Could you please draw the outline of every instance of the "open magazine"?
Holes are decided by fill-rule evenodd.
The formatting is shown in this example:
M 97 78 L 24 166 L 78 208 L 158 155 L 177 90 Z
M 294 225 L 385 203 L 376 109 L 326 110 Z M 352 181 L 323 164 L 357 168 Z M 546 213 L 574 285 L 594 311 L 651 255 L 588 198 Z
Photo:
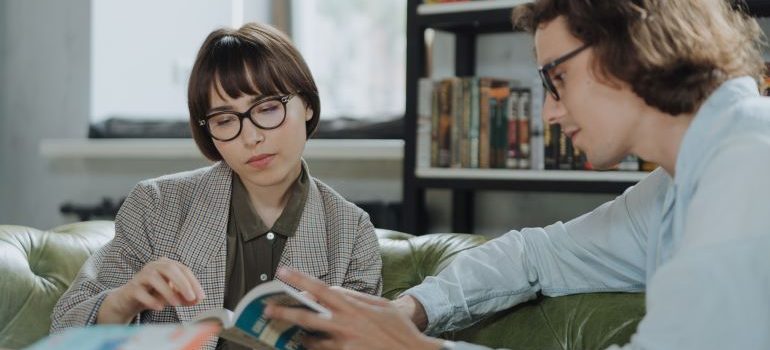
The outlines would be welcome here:
M 263 317 L 264 310 L 268 302 L 280 305 L 305 308 L 319 313 L 324 317 L 331 317 L 331 312 L 314 301 L 306 297 L 293 288 L 278 280 L 274 280 L 262 284 L 249 291 L 237 304 L 235 311 L 224 309 L 216 309 L 207 311 L 197 316 L 192 322 L 213 321 L 219 322 L 222 327 L 219 337 L 256 349 L 263 349 L 296 350 L 305 349 L 301 346 L 300 338 L 307 332 L 296 325 L 274 320 L 268 320 Z
M 138 350 L 153 349 L 176 350 L 192 350 L 199 349 L 220 330 L 220 325 L 209 322 L 203 322 L 190 325 L 168 324 L 138 325 L 98 325 L 86 327 L 71 328 L 61 333 L 54 334 L 39 340 L 25 350 L 69 350 L 73 349 L 84 350 Z

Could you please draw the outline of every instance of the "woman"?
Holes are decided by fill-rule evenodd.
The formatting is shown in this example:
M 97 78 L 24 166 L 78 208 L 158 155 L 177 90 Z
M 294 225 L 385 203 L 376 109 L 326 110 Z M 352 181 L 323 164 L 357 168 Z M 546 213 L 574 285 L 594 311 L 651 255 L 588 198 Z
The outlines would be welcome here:
M 188 94 L 191 126 L 196 144 L 205 156 L 216 163 L 205 168 L 144 181 L 137 185 L 125 201 L 115 220 L 116 238 L 89 259 L 70 288 L 54 308 L 52 332 L 69 327 L 110 323 L 187 321 L 206 310 L 223 306 L 232 310 L 243 295 L 258 284 L 273 279 L 277 266 L 290 266 L 335 285 L 369 294 L 381 292 L 381 261 L 374 229 L 366 213 L 311 176 L 301 157 L 306 141 L 318 125 L 320 106 L 317 88 L 305 62 L 287 37 L 269 25 L 247 24 L 237 30 L 220 29 L 211 33 L 201 47 L 191 74 Z

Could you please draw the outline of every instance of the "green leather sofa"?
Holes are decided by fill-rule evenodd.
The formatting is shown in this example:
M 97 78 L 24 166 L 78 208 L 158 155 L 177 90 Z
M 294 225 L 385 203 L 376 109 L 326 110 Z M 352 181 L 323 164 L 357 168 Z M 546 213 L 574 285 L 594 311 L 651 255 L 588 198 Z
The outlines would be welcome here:
M 59 296 L 64 292 L 87 257 L 111 239 L 114 229 L 111 221 L 92 221 L 65 225 L 46 232 L 23 226 L 0 225 L 0 321 L 0 348 L 21 348 L 46 335 L 50 324 L 50 313 Z M 633 333 L 644 312 L 644 299 L 642 294 L 625 294 L 603 293 L 550 298 L 543 297 L 498 313 L 468 329 L 443 335 L 446 339 L 462 340 L 498 348 L 550 350 L 555 349 L 602 349 L 612 344 L 625 343 Z M 484 237 L 466 234 L 435 234 L 423 236 L 414 236 L 394 231 L 378 230 L 383 259 L 384 297 L 392 298 L 421 281 L 424 277 L 436 274 L 461 251 L 477 246 L 485 241 Z

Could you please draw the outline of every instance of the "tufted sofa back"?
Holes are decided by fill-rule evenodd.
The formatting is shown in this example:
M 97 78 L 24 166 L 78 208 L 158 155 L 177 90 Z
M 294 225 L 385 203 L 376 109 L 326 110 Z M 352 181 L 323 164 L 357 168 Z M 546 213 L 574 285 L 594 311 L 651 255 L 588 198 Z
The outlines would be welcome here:
M 114 224 L 109 221 L 92 221 L 72 224 L 45 231 L 20 226 L 0 225 L 0 332 L 0 348 L 18 348 L 26 346 L 49 333 L 51 311 L 61 294 L 68 288 L 81 266 L 91 254 L 109 241 L 114 234 Z M 612 344 L 625 343 L 633 333 L 644 312 L 644 294 L 603 293 L 578 295 L 553 298 L 541 297 L 535 300 L 498 313 L 466 330 L 444 334 L 444 338 L 468 341 L 494 347 L 541 350 L 603 349 Z M 405 290 L 419 283 L 427 276 L 437 274 L 460 252 L 481 244 L 486 240 L 482 236 L 463 234 L 438 234 L 415 236 L 399 232 L 377 229 L 383 262 L 383 296 L 392 299 Z

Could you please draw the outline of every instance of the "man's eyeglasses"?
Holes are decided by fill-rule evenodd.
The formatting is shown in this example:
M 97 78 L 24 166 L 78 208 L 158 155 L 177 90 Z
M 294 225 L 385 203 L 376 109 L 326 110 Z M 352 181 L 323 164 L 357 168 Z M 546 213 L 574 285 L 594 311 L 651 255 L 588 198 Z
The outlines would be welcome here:
M 556 101 L 560 101 L 560 96 L 551 78 L 550 71 L 551 70 L 560 64 L 572 58 L 582 51 L 589 47 L 591 45 L 586 44 L 542 66 L 538 68 L 538 72 L 541 80 L 545 89 L 551 94 Z
M 210 136 L 219 141 L 229 141 L 238 137 L 242 129 L 243 121 L 246 117 L 256 126 L 261 129 L 266 130 L 276 129 L 282 125 L 286 117 L 286 105 L 297 93 L 293 93 L 288 95 L 267 97 L 258 101 L 244 112 L 242 113 L 231 111 L 216 112 L 208 115 L 206 119 L 199 121 L 199 126 L 205 127 Z

